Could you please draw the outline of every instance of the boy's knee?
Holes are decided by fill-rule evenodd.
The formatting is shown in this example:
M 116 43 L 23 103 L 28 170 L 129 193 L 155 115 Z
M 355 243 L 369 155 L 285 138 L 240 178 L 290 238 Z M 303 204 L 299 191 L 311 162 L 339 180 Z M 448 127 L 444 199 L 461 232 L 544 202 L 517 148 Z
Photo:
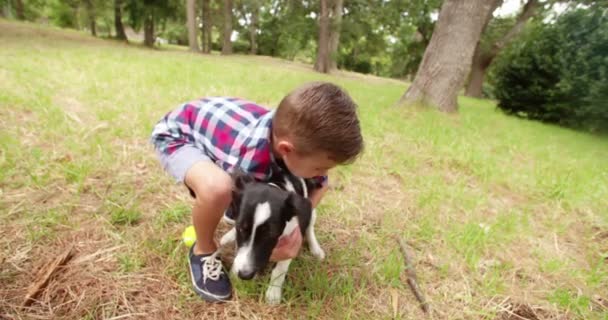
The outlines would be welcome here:
M 192 167 L 187 173 L 184 181 L 189 188 L 196 194 L 196 204 L 211 205 L 221 207 L 228 207 L 232 199 L 232 181 L 229 175 L 214 164 L 209 162 L 199 162 Z
M 205 202 L 205 203 L 224 208 L 225 207 L 227 208 L 232 200 L 232 182 L 229 177 L 225 177 L 227 178 L 222 178 L 205 185 L 203 185 L 200 191 L 196 192 L 196 200 L 198 204 Z

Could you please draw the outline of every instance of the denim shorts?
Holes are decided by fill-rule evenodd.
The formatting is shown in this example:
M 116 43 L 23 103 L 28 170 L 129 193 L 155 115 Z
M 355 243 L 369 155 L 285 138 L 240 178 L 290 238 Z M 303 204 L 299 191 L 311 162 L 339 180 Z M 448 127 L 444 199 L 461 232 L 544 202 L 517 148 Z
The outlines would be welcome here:
M 157 150 L 157 155 L 161 164 L 165 171 L 169 173 L 176 181 L 178 183 L 184 183 L 185 176 L 188 170 L 196 163 L 202 161 L 209 162 L 213 162 L 204 152 L 204 151 L 189 145 L 184 145 L 169 155 L 162 153 Z

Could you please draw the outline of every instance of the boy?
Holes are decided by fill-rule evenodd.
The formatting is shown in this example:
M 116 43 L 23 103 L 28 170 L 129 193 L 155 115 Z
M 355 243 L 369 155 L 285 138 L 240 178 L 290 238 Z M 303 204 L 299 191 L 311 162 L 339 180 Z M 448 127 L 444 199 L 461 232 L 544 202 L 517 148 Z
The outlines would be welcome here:
M 362 151 L 363 143 L 355 104 L 345 91 L 330 83 L 315 82 L 303 85 L 290 93 L 281 101 L 276 111 L 270 111 L 260 106 L 241 99 L 221 97 L 205 98 L 184 104 L 168 114 L 156 124 L 151 139 L 164 169 L 179 182 L 183 182 L 195 199 L 192 211 L 192 219 L 197 239 L 189 253 L 190 270 L 194 289 L 206 301 L 225 301 L 231 298 L 231 285 L 218 254 L 217 245 L 214 240 L 214 233 L 225 211 L 225 220 L 231 220 L 230 213 L 226 211 L 230 204 L 232 193 L 232 181 L 228 173 L 237 168 L 252 175 L 262 181 L 270 177 L 273 162 L 280 162 L 295 175 L 304 178 L 318 178 L 324 185 L 309 197 L 312 204 L 315 208 L 327 188 L 327 171 L 335 166 L 353 161 Z M 300 230 L 296 229 L 292 234 L 280 239 L 270 259 L 277 261 L 293 258 L 297 255 L 302 242 Z

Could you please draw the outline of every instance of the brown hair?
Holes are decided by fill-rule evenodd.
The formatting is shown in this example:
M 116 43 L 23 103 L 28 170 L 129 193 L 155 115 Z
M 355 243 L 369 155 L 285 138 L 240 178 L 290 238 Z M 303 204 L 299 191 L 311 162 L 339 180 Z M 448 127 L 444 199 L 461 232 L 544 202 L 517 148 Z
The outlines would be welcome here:
M 335 84 L 321 82 L 312 82 L 299 87 L 290 93 L 280 102 L 273 120 L 273 134 L 279 138 L 289 138 L 299 153 L 304 154 L 309 154 L 317 152 L 327 152 L 330 159 L 339 163 L 353 162 L 363 149 L 363 140 L 356 111 L 357 106 L 346 92 Z

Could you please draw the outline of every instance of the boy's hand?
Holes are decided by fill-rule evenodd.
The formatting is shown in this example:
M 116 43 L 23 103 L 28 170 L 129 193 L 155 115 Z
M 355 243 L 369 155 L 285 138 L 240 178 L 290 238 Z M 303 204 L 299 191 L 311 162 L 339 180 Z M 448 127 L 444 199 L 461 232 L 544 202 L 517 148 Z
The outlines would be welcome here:
M 271 255 L 270 260 L 276 262 L 284 260 L 291 259 L 295 258 L 298 254 L 302 244 L 302 237 L 299 226 L 297 226 L 290 235 L 280 237 L 278 242 L 273 251 Z

